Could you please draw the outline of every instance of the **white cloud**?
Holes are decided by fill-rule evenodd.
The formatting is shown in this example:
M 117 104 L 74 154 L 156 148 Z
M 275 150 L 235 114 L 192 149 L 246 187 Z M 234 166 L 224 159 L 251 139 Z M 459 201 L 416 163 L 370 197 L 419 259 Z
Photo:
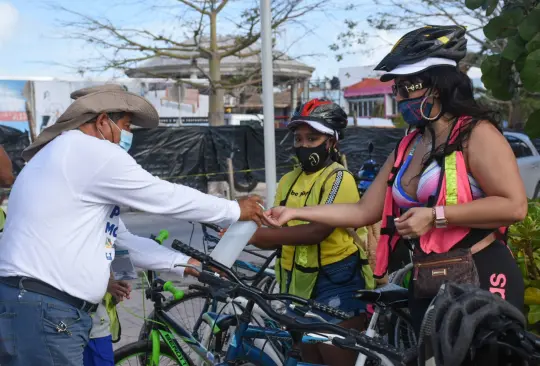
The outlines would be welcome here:
M 11 38 L 19 18 L 19 14 L 17 9 L 9 2 L 0 2 L 0 46 Z

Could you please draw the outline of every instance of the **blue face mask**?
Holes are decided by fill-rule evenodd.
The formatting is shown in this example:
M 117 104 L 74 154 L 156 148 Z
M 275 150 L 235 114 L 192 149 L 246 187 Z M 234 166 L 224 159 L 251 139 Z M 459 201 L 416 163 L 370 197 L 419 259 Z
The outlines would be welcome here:
M 120 130 L 120 139 L 119 146 L 125 150 L 127 152 L 128 152 L 132 145 L 133 135 L 131 132 L 119 128 L 113 121 L 109 119 L 110 123 L 115 126 L 118 130 Z
M 406 123 L 412 126 L 417 127 L 421 127 L 425 126 L 430 122 L 427 120 L 422 116 L 421 109 L 422 108 L 423 115 L 429 117 L 431 113 L 433 107 L 433 103 L 429 102 L 427 97 L 425 95 L 420 97 L 416 98 L 407 99 L 403 100 L 398 103 L 398 109 Z

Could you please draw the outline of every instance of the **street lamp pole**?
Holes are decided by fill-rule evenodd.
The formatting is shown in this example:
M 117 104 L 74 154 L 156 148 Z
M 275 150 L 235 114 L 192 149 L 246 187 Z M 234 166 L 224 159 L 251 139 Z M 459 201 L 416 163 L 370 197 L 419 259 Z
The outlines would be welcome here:
M 260 0 L 261 26 L 262 52 L 262 76 L 263 98 L 264 130 L 265 175 L 267 191 L 266 199 L 267 207 L 273 204 L 276 191 L 277 180 L 275 148 L 275 132 L 273 82 L 273 65 L 272 42 L 271 15 L 271 0 Z

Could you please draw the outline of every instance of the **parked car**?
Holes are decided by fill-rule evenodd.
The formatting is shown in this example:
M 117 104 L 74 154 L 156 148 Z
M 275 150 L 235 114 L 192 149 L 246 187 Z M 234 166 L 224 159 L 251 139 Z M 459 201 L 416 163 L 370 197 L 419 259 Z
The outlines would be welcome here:
M 504 135 L 508 141 L 516 157 L 522 179 L 525 185 L 527 196 L 530 198 L 538 198 L 540 195 L 540 154 L 527 135 L 521 133 L 509 132 L 504 132 Z

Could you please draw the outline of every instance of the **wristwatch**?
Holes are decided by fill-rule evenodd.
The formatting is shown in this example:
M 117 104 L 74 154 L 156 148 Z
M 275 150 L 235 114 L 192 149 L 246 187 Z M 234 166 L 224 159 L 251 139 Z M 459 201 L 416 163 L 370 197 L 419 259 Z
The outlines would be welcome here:
M 437 206 L 433 208 L 433 212 L 435 228 L 446 228 L 448 223 L 448 221 L 445 216 L 444 211 L 444 206 Z

